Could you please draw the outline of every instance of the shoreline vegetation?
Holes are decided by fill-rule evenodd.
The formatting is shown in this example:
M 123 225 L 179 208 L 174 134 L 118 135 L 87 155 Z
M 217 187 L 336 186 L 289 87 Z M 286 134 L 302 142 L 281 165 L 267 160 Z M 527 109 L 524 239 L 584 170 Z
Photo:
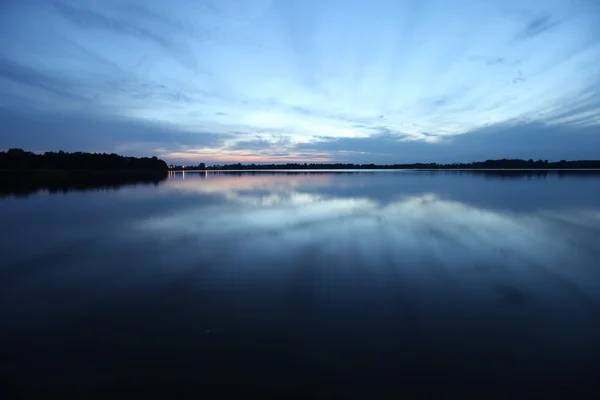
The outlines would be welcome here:
M 70 153 L 62 151 L 39 154 L 15 148 L 0 153 L 0 172 L 6 172 L 25 171 L 29 174 L 41 177 L 48 175 L 58 176 L 108 173 L 133 173 L 175 171 L 211 171 L 278 170 L 315 170 L 368 169 L 372 170 L 383 169 L 438 170 L 504 170 L 508 169 L 521 170 L 528 170 L 577 169 L 581 170 L 600 169 L 600 160 L 551 161 L 545 160 L 502 159 L 465 163 L 440 164 L 436 163 L 372 164 L 335 163 L 242 164 L 238 163 L 207 166 L 204 162 L 194 166 L 186 165 L 169 165 L 163 160 L 156 157 L 128 157 L 115 154 L 78 152 Z
M 26 197 L 41 191 L 46 191 L 50 193 L 66 193 L 74 191 L 109 190 L 116 190 L 121 187 L 141 184 L 145 185 L 152 184 L 157 185 L 168 178 L 168 167 L 166 162 L 155 157 L 126 157 L 114 154 L 86 153 L 47 152 L 42 154 L 38 154 L 18 149 L 11 149 L 5 152 L 0 152 L 0 198 L 9 196 Z
M 124 186 L 147 185 L 158 185 L 166 180 L 172 171 L 196 171 L 205 172 L 212 171 L 233 174 L 267 174 L 356 173 L 371 173 L 375 170 L 419 170 L 423 173 L 460 173 L 466 171 L 494 179 L 533 178 L 544 178 L 550 173 L 565 174 L 600 175 L 600 161 L 561 161 L 557 162 L 505 159 L 471 163 L 449 164 L 398 164 L 388 165 L 335 163 L 335 164 L 298 163 L 278 164 L 235 164 L 206 166 L 203 162 L 195 166 L 168 166 L 166 162 L 155 157 L 126 157 L 115 154 L 50 152 L 39 154 L 18 149 L 11 149 L 5 152 L 0 152 L 0 198 L 12 196 L 26 197 L 44 190 L 51 194 L 78 191 L 107 190 L 116 190 Z
M 252 170 L 344 170 L 350 169 L 357 170 L 372 170 L 383 169 L 394 170 L 398 169 L 415 170 L 504 170 L 508 169 L 515 170 L 530 170 L 534 169 L 543 170 L 576 170 L 600 170 L 600 160 L 586 160 L 549 162 L 548 160 L 501 159 L 497 160 L 488 160 L 479 162 L 446 164 L 430 163 L 392 164 L 381 165 L 373 164 L 333 163 L 298 163 L 276 164 L 234 164 L 207 166 L 203 163 L 195 166 L 169 165 L 169 171 L 224 171 L 233 170 L 237 171 Z
M 38 154 L 20 149 L 14 148 L 4 152 L 0 152 L 0 170 L 57 171 L 132 171 L 136 172 L 147 171 L 166 171 L 168 167 L 166 162 L 156 157 L 128 157 L 115 154 L 78 152 L 69 153 L 64 151 L 54 152 L 46 152 L 42 154 Z

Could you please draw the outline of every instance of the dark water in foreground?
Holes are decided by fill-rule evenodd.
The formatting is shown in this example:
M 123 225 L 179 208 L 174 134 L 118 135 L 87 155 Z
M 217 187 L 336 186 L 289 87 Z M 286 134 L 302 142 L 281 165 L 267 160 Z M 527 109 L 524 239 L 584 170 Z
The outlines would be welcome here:
M 216 173 L 176 174 L 159 183 L 91 191 L 38 192 L 25 197 L 0 197 L 0 358 L 3 389 L 25 395 L 52 393 L 114 395 L 124 388 L 148 395 L 194 393 L 198 396 L 267 392 L 279 397 L 341 395 L 385 397 L 405 393 L 461 393 L 530 395 L 569 394 L 598 389 L 600 353 L 600 175 L 510 175 L 434 172 L 384 171 L 372 173 Z

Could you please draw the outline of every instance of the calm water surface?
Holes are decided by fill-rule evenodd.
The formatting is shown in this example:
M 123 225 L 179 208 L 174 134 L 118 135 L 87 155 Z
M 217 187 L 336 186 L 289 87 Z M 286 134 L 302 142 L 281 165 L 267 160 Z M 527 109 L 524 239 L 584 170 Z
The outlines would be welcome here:
M 462 393 L 555 394 L 563 389 L 568 395 L 596 387 L 600 357 L 600 175 L 503 175 L 465 172 L 365 171 L 357 173 L 174 173 L 160 183 L 87 191 L 43 192 L 0 198 L 0 341 L 3 388 L 26 395 L 59 392 L 77 394 L 113 394 L 125 387 L 145 394 L 168 393 L 224 394 L 265 391 L 282 396 L 318 396 L 347 394 L 382 397 L 399 393 L 458 392 Z

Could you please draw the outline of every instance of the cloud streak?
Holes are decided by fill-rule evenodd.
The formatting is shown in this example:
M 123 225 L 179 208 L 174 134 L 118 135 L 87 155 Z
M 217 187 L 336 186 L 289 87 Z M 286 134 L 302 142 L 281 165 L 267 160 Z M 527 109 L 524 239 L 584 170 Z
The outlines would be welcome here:
M 49 92 L 60 97 L 65 97 L 71 100 L 82 100 L 85 98 L 77 94 L 74 88 L 68 89 L 63 86 L 64 80 L 57 77 L 53 77 L 33 68 L 19 64 L 10 60 L 0 57 L 0 78 L 22 85 Z
M 585 155 L 600 122 L 600 82 L 596 68 L 600 53 L 600 6 L 588 2 L 532 1 L 525 8 L 518 0 L 478 2 L 462 0 L 449 9 L 442 0 L 427 0 L 417 4 L 407 1 L 378 0 L 373 2 L 316 1 L 294 2 L 224 0 L 199 3 L 187 0 L 174 0 L 166 6 L 157 0 L 107 1 L 30 0 L 10 3 L 0 17 L 0 107 L 14 129 L 0 137 L 0 146 L 40 147 L 42 143 L 66 148 L 76 146 L 116 149 L 147 149 L 198 160 L 307 158 L 350 161 L 389 162 L 406 157 L 463 161 L 465 157 L 478 159 L 489 153 L 490 143 L 510 154 L 558 154 L 540 142 L 556 141 L 552 146 L 574 156 Z M 70 135 L 49 131 L 41 122 L 51 119 L 55 125 L 80 130 Z M 99 121 L 100 130 L 91 128 L 90 121 Z M 511 133 L 516 131 L 529 140 L 520 140 Z M 521 152 L 508 143 L 517 139 Z M 571 132 L 570 136 L 555 133 L 555 129 Z M 28 115 L 38 115 L 25 124 Z
M 548 15 L 543 15 L 535 18 L 529 21 L 524 29 L 519 32 L 516 36 L 516 40 L 524 40 L 536 37 L 552 29 L 557 26 L 560 22 L 554 20 Z
M 199 65 L 195 55 L 178 34 L 182 33 L 193 38 L 195 34 L 194 30 L 186 29 L 184 25 L 175 23 L 169 19 L 159 15 L 142 5 L 131 6 L 129 12 L 119 17 L 113 17 L 107 13 L 100 12 L 90 8 L 82 8 L 67 2 L 56 0 L 50 2 L 59 14 L 72 24 L 84 30 L 105 30 L 122 36 L 129 37 L 153 43 L 181 63 L 193 71 L 199 71 Z M 167 25 L 160 29 L 161 25 Z

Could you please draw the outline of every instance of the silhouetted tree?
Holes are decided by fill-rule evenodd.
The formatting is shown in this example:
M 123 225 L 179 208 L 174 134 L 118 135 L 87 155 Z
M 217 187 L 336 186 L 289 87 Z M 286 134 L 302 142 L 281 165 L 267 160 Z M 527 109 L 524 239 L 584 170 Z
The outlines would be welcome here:
M 20 149 L 10 149 L 5 152 L 0 152 L 0 169 L 15 169 L 19 170 L 32 169 L 87 170 L 119 170 L 136 171 L 167 170 L 168 167 L 166 162 L 156 157 L 128 157 L 115 154 L 74 152 L 70 153 L 62 151 L 56 152 L 47 152 L 43 154 L 38 154 Z

